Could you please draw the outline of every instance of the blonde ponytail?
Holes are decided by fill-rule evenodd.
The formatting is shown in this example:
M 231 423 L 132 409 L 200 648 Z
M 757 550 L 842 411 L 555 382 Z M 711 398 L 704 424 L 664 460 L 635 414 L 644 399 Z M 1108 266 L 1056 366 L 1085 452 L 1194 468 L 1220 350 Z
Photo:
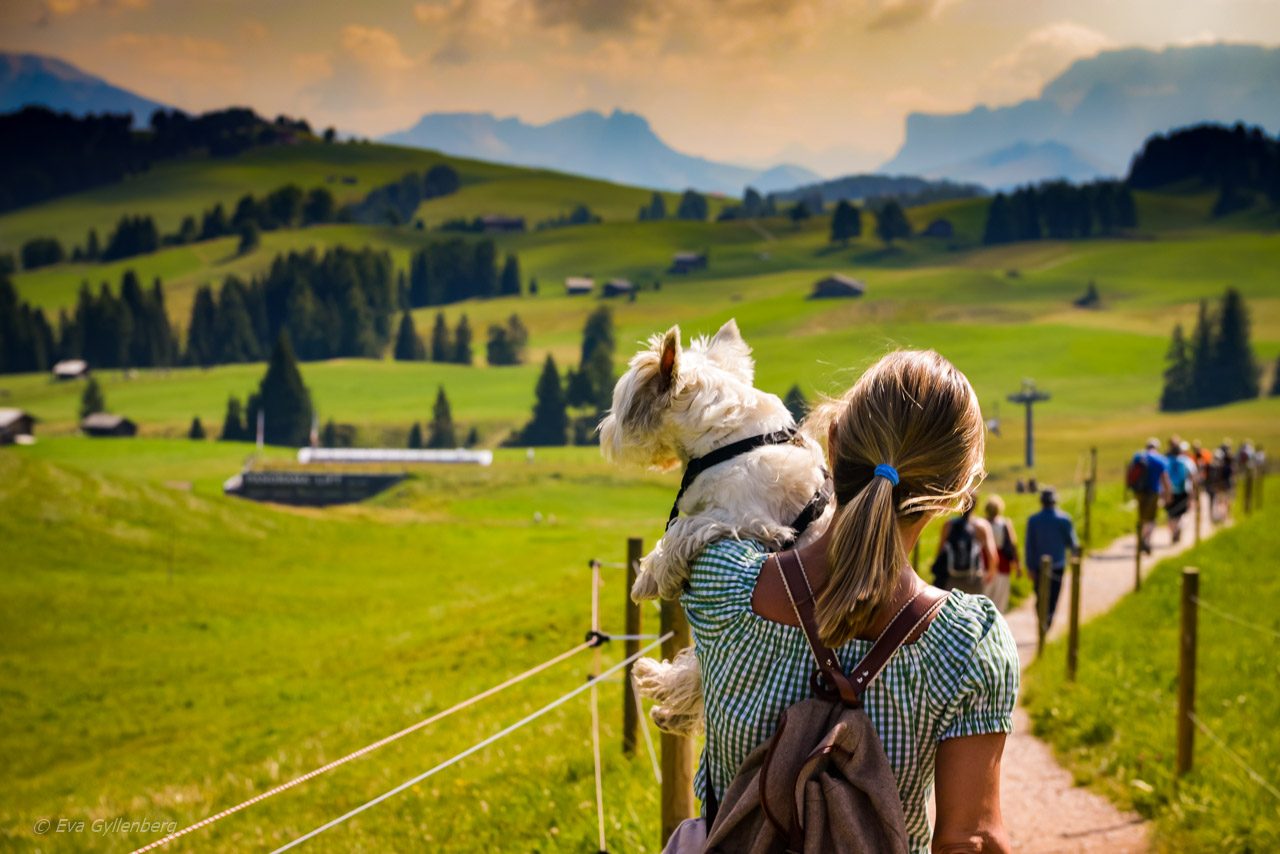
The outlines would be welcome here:
M 838 506 L 828 542 L 828 579 L 817 599 L 815 611 L 823 641 L 833 647 L 844 643 L 867 628 L 894 595 L 897 576 L 908 561 L 899 536 L 900 527 L 927 515 L 947 512 L 963 504 L 985 475 L 983 467 L 985 427 L 975 393 L 963 374 L 933 351 L 897 351 L 878 361 L 842 399 L 824 405 L 820 423 L 829 424 L 829 457 Z M 876 474 L 880 465 L 892 466 L 898 482 Z

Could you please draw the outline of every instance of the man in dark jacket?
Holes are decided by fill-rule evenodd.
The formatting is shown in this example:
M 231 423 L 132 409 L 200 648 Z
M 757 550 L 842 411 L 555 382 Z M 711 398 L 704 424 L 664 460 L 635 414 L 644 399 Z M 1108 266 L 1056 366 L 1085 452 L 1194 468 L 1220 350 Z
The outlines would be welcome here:
M 1073 554 L 1079 551 L 1080 545 L 1071 517 L 1057 507 L 1056 491 L 1050 486 L 1041 491 L 1042 510 L 1028 518 L 1025 541 L 1025 556 L 1027 568 L 1034 582 L 1038 601 L 1040 586 L 1040 574 L 1043 556 L 1049 556 L 1052 569 L 1050 576 L 1045 629 L 1047 633 L 1055 614 L 1069 551 Z

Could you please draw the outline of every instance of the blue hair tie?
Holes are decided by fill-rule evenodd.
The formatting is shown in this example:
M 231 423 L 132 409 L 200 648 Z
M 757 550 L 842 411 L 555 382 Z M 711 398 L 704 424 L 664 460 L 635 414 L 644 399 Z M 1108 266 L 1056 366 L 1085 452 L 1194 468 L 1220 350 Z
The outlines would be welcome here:
M 893 466 L 886 464 L 878 464 L 874 470 L 874 477 L 882 477 L 890 481 L 892 485 L 896 487 L 899 483 L 900 478 L 898 472 Z

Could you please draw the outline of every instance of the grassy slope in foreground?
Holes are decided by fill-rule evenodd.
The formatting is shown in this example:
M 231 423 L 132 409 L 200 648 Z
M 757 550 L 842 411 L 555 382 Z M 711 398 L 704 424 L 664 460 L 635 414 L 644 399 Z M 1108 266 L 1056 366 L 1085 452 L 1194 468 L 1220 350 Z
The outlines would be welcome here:
M 0 580 L 0 687 L 5 709 L 0 758 L 7 780 L 0 810 L 0 848 L 29 848 L 38 818 L 175 820 L 184 825 L 419 720 L 579 643 L 590 623 L 588 557 L 621 559 L 626 535 L 657 536 L 669 491 L 643 478 L 619 478 L 598 459 L 550 451 L 528 464 L 522 452 L 503 453 L 492 468 L 434 468 L 370 505 L 321 511 L 287 511 L 163 485 L 57 465 L 0 450 Z M 586 696 L 317 841 L 315 850 L 595 850 L 588 702 Z M 501 695 L 198 834 L 193 843 L 201 850 L 239 851 L 275 847 L 428 768 L 581 684 L 592 658 L 585 654 Z M 627 762 L 620 754 L 621 686 L 612 682 L 600 694 L 611 850 L 648 850 L 658 835 L 658 791 L 644 755 Z M 154 836 L 53 834 L 38 841 L 47 850 L 129 850 Z M 622 627 L 623 582 L 610 574 L 603 589 L 603 622 L 609 630 Z M 202 483 L 211 458 L 190 460 Z M 146 468 L 181 469 L 159 455 Z M 183 443 L 148 442 L 183 455 Z M 622 657 L 620 647 L 603 651 L 606 664 Z M 88 465 L 107 467 L 99 452 L 83 459 Z M 646 630 L 656 630 L 656 614 L 646 608 Z M 130 461 L 109 461 L 122 474 Z
M 1275 851 L 1280 845 L 1280 800 L 1255 782 L 1206 736 L 1197 733 L 1194 769 L 1186 779 L 1174 782 L 1181 567 L 1200 568 L 1200 597 L 1207 605 L 1200 610 L 1197 680 L 1197 716 L 1235 752 L 1276 787 L 1280 755 L 1280 683 L 1277 663 L 1280 646 L 1280 580 L 1275 570 L 1280 547 L 1280 512 L 1270 507 L 1182 556 L 1161 563 L 1140 592 L 1121 601 L 1113 611 L 1084 626 L 1081 636 L 1079 683 L 1072 685 L 1063 680 L 1063 643 L 1051 645 L 1045 658 L 1030 671 L 1024 694 L 1036 734 L 1049 740 L 1077 779 L 1155 821 L 1157 847 L 1162 850 Z M 1248 629 L 1207 610 L 1209 604 L 1260 627 Z

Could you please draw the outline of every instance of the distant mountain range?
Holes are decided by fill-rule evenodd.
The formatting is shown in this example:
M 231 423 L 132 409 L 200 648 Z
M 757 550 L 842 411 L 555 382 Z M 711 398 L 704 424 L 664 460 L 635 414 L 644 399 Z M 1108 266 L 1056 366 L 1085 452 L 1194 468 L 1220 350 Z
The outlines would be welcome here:
M 89 113 L 132 113 L 135 125 L 146 126 L 153 111 L 167 106 L 115 86 L 98 77 L 88 74 L 61 60 L 40 55 L 0 52 L 0 112 L 12 112 L 29 105 L 40 105 L 79 116 Z
M 1280 48 L 1218 44 L 1160 50 L 1130 49 L 1111 51 L 1078 61 L 1045 87 L 1039 97 L 999 109 L 982 106 L 960 114 L 913 113 L 908 117 L 906 139 L 898 153 L 880 168 L 881 172 L 974 181 L 995 188 L 1058 177 L 1076 180 L 1124 175 L 1135 152 L 1151 134 L 1194 123 L 1209 122 L 1259 124 L 1273 133 L 1280 129 Z
M 537 126 L 515 118 L 499 118 L 489 113 L 429 113 L 410 129 L 381 137 L 389 143 L 433 149 L 448 154 L 525 166 L 549 168 L 628 184 L 674 190 L 689 188 L 739 195 L 748 184 L 765 193 L 820 180 L 817 174 L 801 166 L 787 164 L 761 170 L 715 161 L 682 153 L 668 146 L 652 129 L 645 117 L 615 109 L 608 115 L 590 110 Z

